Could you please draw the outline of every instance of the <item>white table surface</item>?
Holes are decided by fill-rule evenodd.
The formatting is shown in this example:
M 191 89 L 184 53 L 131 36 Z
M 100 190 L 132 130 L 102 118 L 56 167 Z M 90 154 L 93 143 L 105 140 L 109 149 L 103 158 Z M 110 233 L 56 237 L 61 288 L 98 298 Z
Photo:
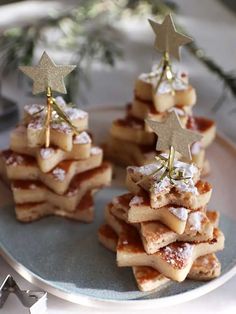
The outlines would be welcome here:
M 127 22 L 122 27 L 125 34 L 125 38 L 122 43 L 125 48 L 125 59 L 119 63 L 115 70 L 103 69 L 96 67 L 92 73 L 92 88 L 86 95 L 88 104 L 122 104 L 132 99 L 133 83 L 138 73 L 148 71 L 152 62 L 157 59 L 156 55 L 152 47 L 153 41 L 153 36 L 147 23 L 132 22 L 127 29 Z M 181 22 L 208 53 L 227 70 L 236 69 L 236 16 L 215 0 L 178 0 L 181 16 Z M 216 113 L 211 112 L 211 108 L 221 93 L 221 83 L 213 76 L 197 61 L 183 50 L 182 64 L 189 72 L 192 84 L 196 87 L 198 95 L 198 104 L 195 111 L 213 117 L 217 122 L 218 128 L 236 142 L 236 114 L 230 114 L 231 109 L 236 107 L 236 100 L 231 97 L 228 98 L 226 104 Z M 200 313 L 225 313 L 230 314 L 236 312 L 236 276 L 225 285 L 206 295 L 195 300 L 179 305 L 158 310 L 162 314 L 177 313 L 183 314 L 191 312 L 191 314 Z M 48 294 L 48 314 L 85 313 L 102 313 L 107 311 L 75 305 Z M 0 281 L 2 281 L 8 273 L 12 274 L 22 289 L 38 289 L 20 277 L 0 256 Z M 0 312 L 4 314 L 14 314 L 29 313 L 23 309 L 13 294 Z M 23 92 L 7 82 L 4 86 L 4 92 L 18 100 L 20 105 L 26 102 Z M 0 135 L 0 148 L 7 146 L 9 132 L 2 133 Z M 141 313 L 152 313 L 150 309 Z M 119 312 L 118 306 L 113 312 Z

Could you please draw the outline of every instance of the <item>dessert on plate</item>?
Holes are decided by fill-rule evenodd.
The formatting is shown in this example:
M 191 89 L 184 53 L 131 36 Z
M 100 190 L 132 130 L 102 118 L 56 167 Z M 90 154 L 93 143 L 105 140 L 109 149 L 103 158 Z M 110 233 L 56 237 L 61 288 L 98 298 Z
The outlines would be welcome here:
M 177 113 L 173 111 L 161 122 L 150 120 L 145 121 L 158 137 L 156 147 L 157 151 L 167 151 L 156 156 L 154 162 L 141 166 L 127 166 L 126 186 L 129 192 L 114 198 L 105 209 L 105 222 L 100 228 L 98 232 L 99 241 L 108 249 L 116 252 L 117 267 L 131 267 L 138 288 L 143 291 L 150 291 L 154 289 L 159 289 L 171 281 L 182 282 L 187 278 L 195 280 L 210 280 L 220 275 L 221 265 L 215 253 L 224 249 L 224 234 L 219 228 L 219 211 L 209 210 L 208 205 L 212 192 L 212 186 L 207 182 L 201 179 L 201 169 L 192 162 L 191 147 L 192 143 L 200 139 L 199 134 L 183 128 Z M 176 158 L 176 153 L 180 154 L 186 161 L 181 161 Z

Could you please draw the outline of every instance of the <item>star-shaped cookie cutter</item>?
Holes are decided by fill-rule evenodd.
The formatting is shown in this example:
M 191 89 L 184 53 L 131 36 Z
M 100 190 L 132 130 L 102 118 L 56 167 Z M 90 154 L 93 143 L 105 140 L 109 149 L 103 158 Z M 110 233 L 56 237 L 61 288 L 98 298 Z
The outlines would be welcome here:
M 47 293 L 42 291 L 43 292 L 28 290 L 21 290 L 11 275 L 7 275 L 0 288 L 0 310 L 4 305 L 10 293 L 14 293 L 18 298 L 24 307 L 28 308 L 30 314 L 41 314 L 46 312 L 47 306 Z

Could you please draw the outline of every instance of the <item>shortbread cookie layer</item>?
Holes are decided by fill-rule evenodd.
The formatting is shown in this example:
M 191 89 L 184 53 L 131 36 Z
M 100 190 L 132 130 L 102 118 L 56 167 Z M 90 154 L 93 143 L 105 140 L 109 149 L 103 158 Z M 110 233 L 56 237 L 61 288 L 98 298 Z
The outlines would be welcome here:
M 103 155 L 102 150 L 98 147 L 92 147 L 90 150 L 90 155 L 87 159 L 75 160 L 65 160 L 58 163 L 56 167 L 50 171 L 46 173 L 42 172 L 39 168 L 35 159 L 29 155 L 25 155 L 16 153 L 9 150 L 2 152 L 0 158 L 2 158 L 1 162 L 5 163 L 7 177 L 11 180 L 39 180 L 56 193 L 61 195 L 65 193 L 68 188 L 70 183 L 72 179 L 75 175 L 89 170 L 100 166 L 102 162 Z
M 205 280 L 205 281 L 213 279 L 219 276 L 221 269 L 221 265 L 215 254 L 209 254 L 198 258 L 193 264 L 188 274 L 187 278 L 197 280 Z M 168 282 L 170 282 L 170 280 L 155 269 L 151 267 L 147 266 L 134 266 L 132 268 L 135 280 L 138 286 L 141 291 L 151 291 L 156 290 L 161 288 Z M 100 243 L 105 247 L 115 253 L 118 241 L 118 235 L 109 225 L 105 224 L 99 228 L 98 235 Z
M 111 179 L 111 168 L 110 163 L 104 162 L 101 166 L 91 170 L 75 175 L 70 184 L 68 189 L 63 195 L 59 195 L 54 192 L 45 186 L 42 182 L 38 181 L 22 180 L 18 180 L 12 181 L 11 187 L 13 192 L 14 199 L 16 204 L 47 202 L 55 206 L 63 209 L 67 211 L 75 211 L 77 205 L 86 193 L 88 190 L 100 188 L 109 184 Z
M 25 123 L 27 130 L 27 145 L 30 147 L 34 147 L 43 146 L 45 143 L 45 130 L 44 126 L 45 122 L 45 105 L 29 105 L 24 107 L 25 115 Z M 66 151 L 71 151 L 73 146 L 74 130 L 65 122 L 58 121 L 54 120 L 50 125 L 50 140 L 51 144 L 56 146 Z M 85 131 L 88 127 L 88 113 L 82 110 L 64 105 L 63 104 L 62 108 L 67 117 L 76 128 L 77 132 Z
M 10 138 L 10 149 L 17 153 L 30 155 L 35 157 L 37 161 L 39 167 L 43 172 L 47 172 L 51 170 L 60 162 L 64 160 L 68 160 L 72 159 L 79 160 L 89 158 L 91 150 L 92 145 L 92 141 L 90 135 L 84 131 L 77 135 L 73 135 L 73 146 L 71 151 L 65 151 L 55 146 L 50 146 L 49 148 L 39 147 L 31 147 L 27 146 L 27 131 L 25 126 L 21 125 L 12 131 Z
M 147 254 L 144 249 L 137 230 L 134 228 L 131 230 L 127 230 L 120 235 L 117 247 L 117 263 L 119 267 L 130 266 L 146 266 L 153 267 L 165 276 L 173 280 L 180 282 L 186 278 L 194 262 L 198 257 L 217 252 L 224 248 L 224 234 L 218 229 L 214 229 L 214 236 L 212 240 L 205 242 L 193 243 L 193 244 L 182 242 L 175 242 L 161 249 L 154 254 L 150 255 Z
M 32 203 L 16 204 L 15 207 L 16 217 L 19 221 L 24 222 L 32 222 L 41 218 L 54 215 L 54 216 L 58 216 L 74 220 L 78 220 L 78 221 L 90 223 L 94 220 L 93 195 L 95 191 L 88 191 L 83 197 L 77 206 L 74 212 L 64 210 L 54 206 L 46 202 Z

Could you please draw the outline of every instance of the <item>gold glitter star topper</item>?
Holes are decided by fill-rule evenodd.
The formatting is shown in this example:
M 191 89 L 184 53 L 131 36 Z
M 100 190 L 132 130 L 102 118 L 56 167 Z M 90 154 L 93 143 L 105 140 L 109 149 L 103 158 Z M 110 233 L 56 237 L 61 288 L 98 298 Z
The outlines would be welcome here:
M 180 153 L 184 157 L 191 160 L 190 145 L 195 142 L 200 140 L 202 137 L 201 135 L 192 131 L 184 129 L 181 125 L 179 118 L 175 111 L 172 111 L 164 122 L 160 122 L 149 120 L 144 121 L 151 127 L 158 137 L 158 140 L 156 146 L 156 150 L 163 151 L 169 150 L 169 154 L 167 158 L 161 154 L 155 158 L 160 162 L 161 166 L 151 174 L 138 181 L 137 184 L 144 180 L 147 180 L 150 176 L 154 177 L 158 172 L 162 171 L 159 182 L 160 181 L 167 177 L 169 178 L 171 184 L 178 180 L 182 180 L 184 181 L 190 179 L 189 177 L 185 177 L 183 171 L 174 166 L 175 154 L 176 151 Z
M 160 85 L 163 80 L 167 80 L 171 85 L 176 78 L 172 70 L 170 59 L 170 56 L 172 56 L 179 60 L 180 58 L 180 47 L 186 44 L 191 42 L 192 40 L 191 38 L 177 31 L 174 24 L 171 14 L 169 14 L 165 17 L 164 21 L 160 24 L 154 21 L 149 19 L 149 22 L 156 36 L 155 43 L 155 47 L 158 51 L 162 53 L 163 55 L 161 62 L 158 69 L 161 68 L 161 74 L 156 86 L 155 91 L 157 91 Z
M 195 142 L 201 140 L 202 136 L 200 134 L 183 128 L 180 121 L 178 116 L 175 111 L 172 111 L 164 122 L 158 122 L 150 120 L 145 120 L 146 122 L 152 129 L 158 137 L 156 146 L 156 150 L 163 151 L 169 150 L 173 150 L 178 152 L 184 157 L 191 160 L 192 158 L 191 156 L 190 145 Z
M 56 65 L 46 52 L 44 52 L 40 59 L 39 64 L 35 66 L 20 66 L 19 69 L 25 74 L 33 80 L 33 94 L 37 94 L 46 91 L 48 87 L 53 91 L 65 94 L 66 90 L 64 82 L 64 77 L 68 75 L 76 66 L 72 65 Z
M 177 31 L 172 17 L 169 13 L 165 18 L 162 24 L 160 24 L 154 21 L 149 19 L 149 22 L 156 36 L 155 43 L 155 48 L 162 53 L 168 53 L 169 56 L 172 56 L 179 60 L 180 58 L 180 54 L 179 50 L 181 46 L 191 42 L 192 40 L 191 38 Z
M 73 129 L 76 134 L 77 130 L 76 127 L 72 124 L 70 120 L 64 112 L 58 105 L 55 100 L 52 96 L 52 91 L 54 91 L 65 94 L 66 90 L 64 82 L 64 78 L 77 66 L 71 65 L 56 65 L 46 52 L 44 52 L 40 59 L 39 64 L 35 66 L 20 66 L 19 69 L 25 74 L 33 80 L 33 94 L 37 94 L 42 92 L 46 92 L 47 98 L 47 103 L 45 125 L 45 146 L 49 148 L 50 142 L 50 124 L 52 120 L 52 113 L 53 111 L 65 122 Z

